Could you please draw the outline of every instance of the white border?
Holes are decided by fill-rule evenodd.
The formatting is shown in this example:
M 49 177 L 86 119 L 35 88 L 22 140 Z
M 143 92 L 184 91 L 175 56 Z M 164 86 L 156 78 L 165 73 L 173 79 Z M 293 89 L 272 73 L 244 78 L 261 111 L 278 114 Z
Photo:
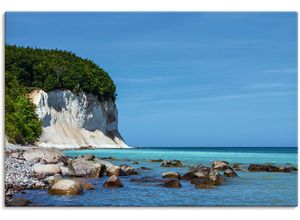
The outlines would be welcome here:
M 1 108 L 0 111 L 1 140 L 3 140 L 3 131 L 4 113 L 3 109 L 4 105 L 4 79 L 3 73 L 4 71 L 4 52 L 3 48 L 4 42 L 4 13 L 7 11 L 299 11 L 299 0 L 213 0 L 206 1 L 196 0 L 151 0 L 147 1 L 141 0 L 86 0 L 82 1 L 76 0 L 0 0 L 1 20 L 0 24 L 2 29 L 0 40 L 2 46 L 0 63 L 1 71 L 1 89 L 2 93 L 0 97 Z M 98 219 L 132 219 L 149 219 L 153 220 L 160 219 L 216 219 L 232 219 L 246 220 L 261 219 L 275 219 L 285 220 L 300 219 L 299 208 L 150 208 L 55 208 L 3 208 L 3 171 L 2 169 L 1 176 L 2 181 L 1 192 L 2 203 L 1 214 L 1 219 L 16 219 L 20 220 L 31 219 L 51 219 L 55 218 L 78 219 L 85 219 L 89 218 Z M 1 156 L 1 165 L 3 168 L 3 146 L 2 145 Z

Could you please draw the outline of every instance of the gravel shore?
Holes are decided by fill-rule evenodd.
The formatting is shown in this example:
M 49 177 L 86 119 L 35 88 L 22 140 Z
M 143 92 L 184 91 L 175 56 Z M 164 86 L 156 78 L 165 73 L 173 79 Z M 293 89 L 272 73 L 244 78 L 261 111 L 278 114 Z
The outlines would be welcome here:
M 5 167 L 5 199 L 6 201 L 10 199 L 14 193 L 24 189 L 43 188 L 45 184 L 36 178 L 33 171 L 32 167 L 34 164 L 33 162 L 20 159 L 19 156 L 26 150 L 30 148 L 30 147 L 23 146 L 11 144 L 7 144 L 5 148 L 5 159 L 4 163 Z

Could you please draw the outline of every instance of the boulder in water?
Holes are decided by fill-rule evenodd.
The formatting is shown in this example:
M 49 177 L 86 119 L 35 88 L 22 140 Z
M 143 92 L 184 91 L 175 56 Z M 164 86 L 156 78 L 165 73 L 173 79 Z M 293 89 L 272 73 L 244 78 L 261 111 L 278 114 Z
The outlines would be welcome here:
M 121 170 L 121 174 L 124 175 L 138 175 L 138 173 L 132 166 L 124 165 L 120 165 Z
M 116 188 L 123 187 L 123 185 L 120 180 L 118 176 L 114 175 L 110 176 L 108 180 L 103 184 L 104 187 L 109 188 Z
M 169 161 L 170 160 L 165 160 L 161 163 L 161 167 L 183 167 L 183 163 L 182 165 L 181 161 L 177 160 L 173 160 Z
M 68 168 L 68 172 L 69 176 L 83 177 L 90 178 L 100 178 L 105 169 L 105 166 L 100 165 L 92 162 L 91 161 L 87 161 L 82 158 L 77 158 L 73 160 L 72 160 L 69 165 Z
M 212 162 L 212 169 L 220 171 L 223 171 L 229 168 L 229 163 L 226 161 L 222 161 L 216 160 Z
M 69 179 L 64 179 L 57 181 L 48 191 L 49 194 L 54 195 L 77 195 L 82 193 L 83 192 L 83 188 L 81 184 L 78 181 Z
M 265 165 L 259 164 L 250 164 L 248 168 L 249 171 L 254 172 L 264 171 L 265 169 Z
M 72 180 L 78 181 L 82 186 L 84 190 L 94 190 L 95 188 L 95 186 L 91 183 L 82 178 L 72 178 Z
M 109 176 L 114 176 L 112 175 L 120 176 L 121 172 L 121 168 L 117 166 L 110 166 L 112 167 L 108 167 L 106 171 L 106 175 Z
M 224 175 L 228 177 L 237 177 L 238 176 L 233 169 L 227 169 L 224 171 Z
M 225 181 L 224 177 L 217 172 L 215 171 L 211 171 L 213 172 L 210 172 L 205 180 L 205 184 L 214 185 L 220 185 L 224 183 Z
M 190 171 L 186 173 L 180 178 L 183 180 L 190 180 L 194 178 L 194 172 Z
M 164 178 L 167 178 L 180 179 L 180 174 L 177 172 L 166 172 L 162 173 L 162 177 Z
M 288 170 L 277 166 L 275 166 L 271 164 L 250 164 L 248 168 L 249 171 L 254 172 L 263 172 L 261 171 L 270 172 L 288 172 Z
M 168 180 L 163 183 L 163 187 L 172 188 L 180 188 L 181 186 L 180 182 L 179 180 L 171 179 L 169 180 Z
M 43 182 L 45 182 L 50 185 L 52 185 L 56 183 L 57 182 L 62 179 L 62 176 L 58 174 L 54 174 L 56 175 L 50 176 L 48 177 L 43 180 Z

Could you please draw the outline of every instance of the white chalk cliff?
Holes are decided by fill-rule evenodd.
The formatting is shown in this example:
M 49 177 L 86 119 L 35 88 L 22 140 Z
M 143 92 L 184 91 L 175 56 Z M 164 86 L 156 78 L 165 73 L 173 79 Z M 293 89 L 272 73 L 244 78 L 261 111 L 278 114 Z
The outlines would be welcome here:
M 43 132 L 36 145 L 44 147 L 69 148 L 75 148 L 91 146 L 97 148 L 126 148 L 128 147 L 121 136 L 118 130 L 118 113 L 116 105 L 113 101 L 104 101 L 100 102 L 97 97 L 91 94 L 81 93 L 77 95 L 68 90 L 55 90 L 47 93 L 42 90 L 35 90 L 29 95 L 36 107 L 36 112 L 43 124 Z

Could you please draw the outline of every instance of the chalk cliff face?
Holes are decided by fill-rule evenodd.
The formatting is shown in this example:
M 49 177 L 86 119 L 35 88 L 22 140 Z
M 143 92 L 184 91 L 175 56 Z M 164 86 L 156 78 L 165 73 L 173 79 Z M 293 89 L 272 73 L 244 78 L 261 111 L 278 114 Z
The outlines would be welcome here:
M 71 148 L 77 148 L 85 146 L 90 146 L 98 148 L 126 148 L 128 147 L 121 136 L 118 131 L 118 113 L 116 105 L 113 101 L 106 101 L 100 102 L 97 97 L 91 94 L 81 93 L 77 95 L 68 90 L 55 90 L 47 93 L 42 90 L 35 90 L 29 95 L 36 107 L 36 112 L 43 124 L 43 133 L 36 145 L 44 147 Z

